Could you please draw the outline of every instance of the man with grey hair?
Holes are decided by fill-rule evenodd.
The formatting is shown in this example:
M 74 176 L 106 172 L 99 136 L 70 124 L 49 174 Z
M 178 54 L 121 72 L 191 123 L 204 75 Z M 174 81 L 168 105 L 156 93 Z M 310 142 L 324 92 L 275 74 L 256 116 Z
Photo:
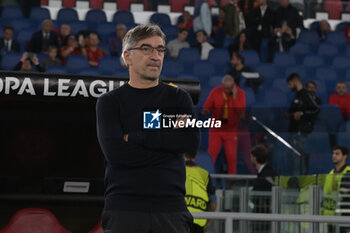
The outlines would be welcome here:
M 202 114 L 207 116 L 210 112 L 215 119 L 221 120 L 222 124 L 221 128 L 213 128 L 209 130 L 209 141 L 208 152 L 211 156 L 214 163 L 215 163 L 223 145 L 224 147 L 227 161 L 228 173 L 231 174 L 237 174 L 237 135 L 239 123 L 244 114 L 246 105 L 245 92 L 236 85 L 232 76 L 230 75 L 225 75 L 222 80 L 222 84 L 211 91 L 203 107 Z
M 47 53 L 48 51 L 49 46 L 59 47 L 57 34 L 56 33 L 52 31 L 53 27 L 53 22 L 49 19 L 45 19 L 42 23 L 42 28 L 41 30 L 34 33 L 31 38 L 28 50 L 29 52 L 40 53 Z
M 174 118 L 174 123 L 185 122 L 193 115 L 193 106 L 190 95 L 184 90 L 162 83 L 159 79 L 165 52 L 165 35 L 157 25 L 140 25 L 127 32 L 123 41 L 122 60 L 129 69 L 129 82 L 120 87 L 103 95 L 98 99 L 96 108 L 97 116 L 97 134 L 101 148 L 104 154 L 106 169 L 105 180 L 106 184 L 105 203 L 102 215 L 102 226 L 105 232 L 132 233 L 147 233 L 151 232 L 164 233 L 188 233 L 193 219 L 186 206 L 185 199 L 185 170 L 183 153 L 197 149 L 199 142 L 199 130 L 195 129 L 174 127 L 168 128 L 160 126 L 162 117 L 180 114 L 179 118 Z
M 126 25 L 122 24 L 117 24 L 115 30 L 116 30 L 114 35 L 110 37 L 108 41 L 110 53 L 113 56 L 120 56 L 120 55 L 122 51 L 122 42 L 127 32 L 127 28 Z

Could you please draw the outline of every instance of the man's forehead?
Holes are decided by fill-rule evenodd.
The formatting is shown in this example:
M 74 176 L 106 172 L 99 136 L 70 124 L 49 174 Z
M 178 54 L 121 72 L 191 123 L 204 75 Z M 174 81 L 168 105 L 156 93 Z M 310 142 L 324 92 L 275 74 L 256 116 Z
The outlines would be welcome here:
M 152 46 L 153 47 L 164 46 L 165 44 L 165 42 L 161 37 L 157 36 L 152 36 L 154 37 L 149 37 L 145 39 L 141 40 L 137 43 L 137 46 L 141 46 L 143 44 L 147 44 Z

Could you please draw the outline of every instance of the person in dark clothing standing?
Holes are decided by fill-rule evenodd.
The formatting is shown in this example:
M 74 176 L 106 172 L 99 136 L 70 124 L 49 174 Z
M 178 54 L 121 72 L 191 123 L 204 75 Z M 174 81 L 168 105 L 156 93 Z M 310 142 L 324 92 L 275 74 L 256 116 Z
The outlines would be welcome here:
M 33 34 L 30 41 L 28 50 L 29 52 L 38 53 L 48 53 L 48 50 L 49 46 L 54 46 L 58 48 L 59 47 L 57 34 L 53 31 L 52 32 L 53 27 L 53 23 L 50 19 L 45 19 L 42 23 L 42 29 L 38 31 Z
M 230 75 L 234 78 L 236 84 L 241 87 L 245 86 L 252 89 L 254 92 L 258 92 L 259 87 L 263 82 L 264 81 L 262 77 L 250 67 L 244 65 L 244 57 L 237 52 L 233 52 L 233 54 L 231 60 L 232 69 L 227 73 Z M 241 83 L 244 82 L 244 84 Z
M 291 134 L 290 139 L 290 144 L 299 152 L 304 155 L 302 159 L 303 163 L 301 168 L 299 168 L 299 171 L 305 172 L 308 166 L 308 161 L 307 156 L 304 152 L 304 146 L 306 141 L 307 135 L 313 131 L 314 123 L 318 114 L 320 110 L 318 105 L 311 94 L 304 88 L 301 79 L 300 75 L 296 73 L 292 73 L 287 79 L 288 87 L 294 92 L 296 92 L 294 99 L 293 99 L 288 111 L 285 115 L 289 120 L 289 129 L 288 129 Z M 292 154 L 288 156 L 293 161 L 289 161 L 290 168 L 290 172 L 296 174 L 298 171 L 297 166 L 298 168 L 299 161 L 292 156 Z
M 311 94 L 315 101 L 318 105 L 321 105 L 322 103 L 321 99 L 318 97 L 316 91 L 317 93 L 317 86 L 316 82 L 311 80 L 312 81 L 307 81 L 305 84 L 306 90 L 308 90 L 310 94 Z
M 274 28 L 282 28 L 284 24 L 292 31 L 292 35 L 293 35 L 295 39 L 297 36 L 297 28 L 301 29 L 305 29 L 304 25 L 303 24 L 303 18 L 299 15 L 298 11 L 295 7 L 290 4 L 289 0 L 280 0 L 280 6 L 276 11 L 275 19 Z
M 278 176 L 278 174 L 268 163 L 268 158 L 269 154 L 268 151 L 264 145 L 255 145 L 251 150 L 251 159 L 252 163 L 255 167 L 257 170 L 257 174 L 258 178 L 254 181 L 253 186 L 253 190 L 256 191 L 271 191 L 272 187 L 274 184 L 273 180 L 270 178 Z
M 96 108 L 97 120 L 97 136 L 105 158 L 106 171 L 105 178 L 106 188 L 104 209 L 102 215 L 102 227 L 105 232 L 132 233 L 147 233 L 151 232 L 168 233 L 189 233 L 193 218 L 187 209 L 185 198 L 185 166 L 183 153 L 197 149 L 199 144 L 199 129 L 173 127 L 169 128 L 161 127 L 161 120 L 165 115 L 180 114 L 179 118 L 174 119 L 173 123 L 182 124 L 194 116 L 192 100 L 187 92 L 181 89 L 162 83 L 159 79 L 164 57 L 166 37 L 157 25 L 140 25 L 128 31 L 123 40 L 122 60 L 129 69 L 130 78 L 129 82 L 118 88 L 101 96 L 98 100 Z
M 269 152 L 264 145 L 257 145 L 252 148 L 250 152 L 251 156 L 251 161 L 253 165 L 257 170 L 257 179 L 254 180 L 252 185 L 253 191 L 264 191 L 266 192 L 271 191 L 274 184 L 274 178 L 278 176 L 278 174 L 268 163 Z M 269 197 L 263 196 L 255 196 L 253 193 L 252 200 L 254 204 L 254 213 L 271 213 L 270 205 L 271 201 Z M 271 225 L 270 223 L 264 224 L 260 224 L 256 222 L 252 222 L 252 232 L 270 232 Z
M 252 23 L 253 31 L 254 39 L 253 37 L 254 45 L 254 49 L 260 53 L 260 49 L 261 43 L 263 39 L 270 39 L 272 35 L 273 31 L 274 21 L 274 12 L 267 4 L 267 0 L 259 0 L 259 7 L 255 8 L 252 13 Z

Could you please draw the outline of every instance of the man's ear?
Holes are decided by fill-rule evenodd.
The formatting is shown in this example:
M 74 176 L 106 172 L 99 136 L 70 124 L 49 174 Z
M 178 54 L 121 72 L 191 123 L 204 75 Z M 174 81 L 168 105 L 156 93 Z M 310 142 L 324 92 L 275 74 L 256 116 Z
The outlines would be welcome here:
M 124 53 L 124 58 L 125 62 L 128 66 L 131 65 L 131 60 L 130 55 L 131 57 L 131 52 L 127 50 L 125 50 Z

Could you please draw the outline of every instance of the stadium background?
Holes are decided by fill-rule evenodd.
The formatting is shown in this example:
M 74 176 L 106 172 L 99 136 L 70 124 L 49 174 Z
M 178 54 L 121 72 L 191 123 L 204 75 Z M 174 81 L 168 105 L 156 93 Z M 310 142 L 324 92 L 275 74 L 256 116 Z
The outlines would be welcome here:
M 70 99 L 38 100 L 39 104 L 33 108 L 28 107 L 28 102 L 36 102 L 30 99 L 5 96 L 1 92 L 2 121 L 0 158 L 1 164 L 0 195 L 1 199 L 0 218 L 0 229 L 6 225 L 13 214 L 19 209 L 26 207 L 43 207 L 51 210 L 65 227 L 73 232 L 87 232 L 97 224 L 103 203 L 103 178 L 104 170 L 102 156 L 95 137 L 94 106 L 94 99 L 74 101 Z M 304 80 L 315 80 L 318 87 L 317 93 L 323 103 L 327 103 L 337 81 L 346 81 L 350 86 L 350 48 L 343 31 L 350 23 L 339 19 L 347 15 L 327 9 L 330 17 L 329 21 L 333 30 L 328 36 L 326 42 L 319 42 L 316 30 L 318 20 L 310 17 L 317 15 L 309 12 L 307 4 L 294 3 L 305 15 L 304 26 L 309 29 L 301 32 L 295 46 L 288 52 L 276 53 L 272 63 L 268 63 L 263 50 L 260 55 L 252 50 L 241 51 L 247 64 L 265 78 L 264 86 L 255 94 L 249 89 L 242 87 L 246 92 L 248 110 L 277 132 L 284 138 L 288 140 L 287 121 L 275 113 L 287 108 L 292 97 L 284 79 L 293 72 L 299 73 Z M 170 8 L 171 12 L 155 14 L 154 10 L 161 4 L 147 0 L 131 4 L 127 1 L 105 1 L 106 5 L 101 1 L 28 1 L 18 2 L 24 9 L 7 6 L 5 0 L 2 7 L 1 26 L 12 25 L 15 29 L 15 37 L 21 44 L 21 52 L 25 50 L 28 41 L 34 32 L 40 29 L 41 21 L 46 18 L 52 18 L 57 29 L 61 23 L 69 23 L 74 34 L 84 29 L 95 29 L 102 38 L 101 48 L 108 53 L 107 38 L 114 30 L 116 23 L 124 23 L 130 28 L 139 23 L 155 22 L 161 25 L 169 40 L 176 38 L 178 30 L 176 24 L 184 6 L 191 8 L 191 1 L 170 1 L 160 11 L 165 12 Z M 197 108 L 201 107 L 212 88 L 220 84 L 221 77 L 230 69 L 230 57 L 227 48 L 235 39 L 226 37 L 221 45 L 210 53 L 208 60 L 201 61 L 197 49 L 183 49 L 177 59 L 165 59 L 162 77 L 177 80 L 199 80 L 201 92 Z M 349 122 L 343 120 L 339 107 L 325 105 L 321 105 L 321 112 L 307 144 L 310 155 L 309 174 L 318 174 L 327 173 L 332 167 L 331 156 L 331 143 L 348 145 L 350 141 Z M 68 77 L 72 74 L 78 74 L 87 79 L 94 79 L 101 75 L 110 77 L 127 77 L 127 71 L 121 67 L 119 59 L 108 56 L 103 58 L 97 68 L 90 68 L 85 57 L 75 57 L 68 62 L 66 67 L 54 67 L 47 70 L 47 75 Z M 67 179 L 91 182 L 91 192 L 87 195 L 65 195 L 60 188 Z M 284 175 L 286 148 L 270 136 L 269 141 L 272 146 L 272 164 Z M 1 67 L 3 71 L 12 70 L 20 59 L 21 53 L 9 53 L 2 56 Z M 207 147 L 207 133 L 203 132 L 199 161 L 213 173 L 213 166 L 207 163 L 208 157 L 205 151 Z M 249 174 L 242 155 L 238 154 L 238 173 Z M 248 119 L 247 124 L 251 132 L 262 132 L 261 128 Z M 46 55 L 38 53 L 39 59 L 44 59 Z M 53 156 L 48 156 L 50 150 L 57 153 Z M 213 6 L 212 12 L 217 14 L 217 7 Z M 142 3 L 145 11 L 138 10 Z M 195 40 L 193 33 L 189 40 Z M 279 4 L 272 1 L 271 5 Z M 50 135 L 46 132 L 56 132 Z M 242 136 L 248 132 L 241 132 Z M 6 76 L 4 72 L 1 78 Z

